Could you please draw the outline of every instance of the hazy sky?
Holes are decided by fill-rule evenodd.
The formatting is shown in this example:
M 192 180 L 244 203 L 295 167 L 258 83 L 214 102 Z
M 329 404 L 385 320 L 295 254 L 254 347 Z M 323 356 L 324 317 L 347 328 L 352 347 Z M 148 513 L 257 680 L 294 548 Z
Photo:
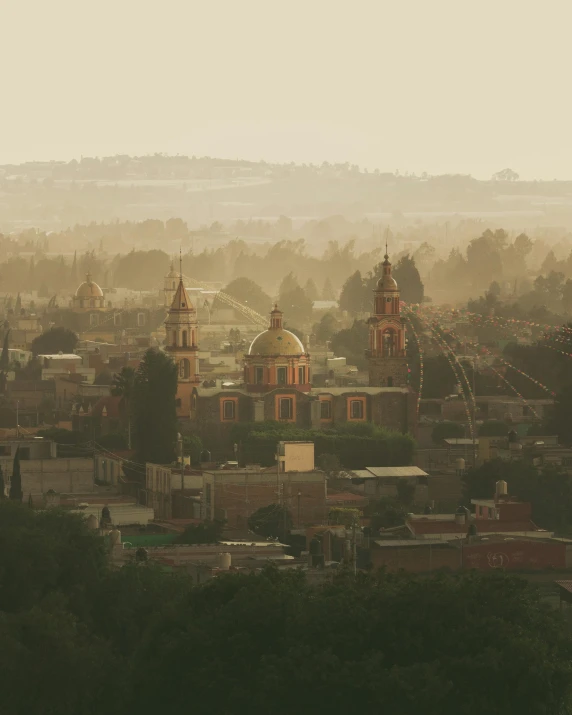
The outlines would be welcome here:
M 570 88 L 572 3 L 568 0 L 103 0 L 0 0 L 0 97 L 0 163 L 121 153 L 140 154 L 161 152 L 301 162 L 344 161 L 388 171 L 462 172 L 484 177 L 509 166 L 526 178 L 572 178 L 572 101 Z

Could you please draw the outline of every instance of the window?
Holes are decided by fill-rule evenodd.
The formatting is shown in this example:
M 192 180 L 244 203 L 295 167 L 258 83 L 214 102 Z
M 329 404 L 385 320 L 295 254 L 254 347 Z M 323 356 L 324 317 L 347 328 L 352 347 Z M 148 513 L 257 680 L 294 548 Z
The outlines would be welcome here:
M 182 334 L 182 343 L 183 347 L 187 347 L 188 345 L 188 333 L 185 329 Z
M 175 347 L 177 346 L 177 332 L 175 331 L 173 331 L 172 338 L 172 346 Z
M 182 403 L 181 398 L 177 398 L 175 401 L 176 407 L 179 408 L 181 407 Z
M 287 420 L 292 419 L 293 415 L 293 398 L 279 398 L 279 418 Z
M 364 404 L 362 400 L 350 400 L 350 419 L 359 420 L 364 419 Z
M 223 420 L 235 420 L 235 402 L 232 400 L 223 400 Z
M 305 372 L 305 366 L 304 368 L 303 366 L 298 368 L 298 383 L 302 385 L 306 383 Z
M 190 364 L 189 360 L 185 358 L 180 361 L 179 366 L 179 377 L 182 379 L 188 379 L 190 376 Z
M 387 386 L 389 387 L 393 387 L 393 377 L 391 376 L 390 375 L 387 379 Z
M 121 324 L 121 314 L 119 313 L 115 313 L 114 316 L 114 325 L 116 326 L 120 326 Z
M 322 400 L 320 403 L 320 415 L 322 420 L 328 420 L 332 418 L 332 404 L 330 400 Z
M 262 384 L 264 379 L 264 371 L 263 367 L 255 367 L 255 383 L 258 384 Z
M 141 327 L 145 325 L 145 317 L 146 317 L 144 313 L 138 313 L 137 316 L 137 323 L 138 327 Z
M 277 383 L 280 385 L 285 385 L 287 382 L 287 368 L 285 367 L 278 367 L 277 370 Z
M 98 314 L 90 314 L 90 326 L 97 326 L 99 321 L 98 320 Z

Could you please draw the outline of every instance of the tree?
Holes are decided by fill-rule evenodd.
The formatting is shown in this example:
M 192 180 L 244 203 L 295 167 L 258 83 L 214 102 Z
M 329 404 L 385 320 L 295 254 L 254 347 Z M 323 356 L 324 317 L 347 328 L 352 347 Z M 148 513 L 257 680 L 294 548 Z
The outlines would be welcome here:
M 444 421 L 436 424 L 432 431 L 432 441 L 436 444 L 441 444 L 444 439 L 455 438 L 462 438 L 465 434 L 465 429 L 462 424 L 455 422 Z
M 185 528 L 184 532 L 177 538 L 177 543 L 186 544 L 210 544 L 217 543 L 221 540 L 225 522 L 217 519 L 213 521 L 205 521 L 198 524 L 191 524 Z
M 13 467 L 9 495 L 10 500 L 22 502 L 23 496 L 21 476 L 20 462 L 19 447 L 17 447 L 13 462 Z
M 150 348 L 145 354 L 136 372 L 133 387 L 132 404 L 134 427 L 134 436 L 137 459 L 140 463 L 150 462 L 169 465 L 174 459 L 177 434 L 177 422 L 175 401 L 177 390 L 177 369 L 169 355 Z
M 399 479 L 396 486 L 398 503 L 407 508 L 411 508 L 414 502 L 415 492 L 415 484 L 409 482 L 405 479 Z
M 322 300 L 331 301 L 335 300 L 336 298 L 335 292 L 334 292 L 330 278 L 326 277 L 323 287 L 322 292 Z
M 133 388 L 135 380 L 135 368 L 128 366 L 122 368 L 120 372 L 114 375 L 111 385 L 111 395 L 124 397 L 128 404 L 133 394 Z
M 67 354 L 73 353 L 78 343 L 78 335 L 71 330 L 63 327 L 53 327 L 32 340 L 31 348 L 34 356 L 56 354 L 60 352 Z
M 4 340 L 3 347 L 0 359 L 0 370 L 5 371 L 9 370 L 10 364 L 9 343 L 10 329 L 8 329 L 5 336 Z
M 367 368 L 367 360 L 365 356 L 365 348 L 368 343 L 369 330 L 365 321 L 355 320 L 351 328 L 347 329 L 343 329 L 332 335 L 330 342 L 331 349 L 337 356 L 346 357 L 348 365 L 354 365 L 361 369 Z
M 107 386 L 112 386 L 114 378 L 110 371 L 106 368 L 96 376 L 94 380 L 94 385 Z
M 463 478 L 466 501 L 477 498 L 491 498 L 495 491 L 495 483 L 501 479 L 507 482 L 510 495 L 532 505 L 532 520 L 542 528 L 568 534 L 572 529 L 572 476 L 553 468 L 538 469 L 534 464 L 523 461 L 506 461 L 499 459 L 493 459 L 476 468 L 470 469 Z
M 334 454 L 323 453 L 318 457 L 317 462 L 319 467 L 326 475 L 330 479 L 336 479 L 339 475 L 342 469 L 342 466 L 338 456 Z
M 286 319 L 294 321 L 295 323 L 304 324 L 311 319 L 312 313 L 312 301 L 306 295 L 303 289 L 299 285 L 291 290 L 280 294 L 280 309 L 284 312 Z
M 299 283 L 297 279 L 291 271 L 290 273 L 286 274 L 282 280 L 279 289 L 279 302 L 282 303 L 283 301 L 283 296 L 287 294 L 300 287 Z
M 359 269 L 347 279 L 342 288 L 339 300 L 340 309 L 354 315 L 363 311 L 365 302 L 365 292 L 364 283 Z
M 224 288 L 223 292 L 229 295 L 253 310 L 263 315 L 267 315 L 271 309 L 272 305 L 272 301 L 269 295 L 265 293 L 258 284 L 246 277 L 241 277 L 233 280 Z
M 572 446 L 572 385 L 565 385 L 557 394 L 551 411 L 547 421 L 548 428 L 551 434 L 557 434 L 561 442 L 567 446 Z
M 0 502 L 0 542 L 6 546 L 0 550 L 0 573 L 2 581 L 0 592 L 0 611 L 17 612 L 34 608 L 56 591 L 66 594 L 70 600 L 70 606 L 79 607 L 91 589 L 95 587 L 108 567 L 108 557 L 104 540 L 88 529 L 86 520 L 82 515 L 69 513 L 58 509 L 31 510 L 11 499 Z
M 313 279 L 309 277 L 304 286 L 304 291 L 308 298 L 313 302 L 317 301 L 319 299 L 319 295 L 317 287 Z
M 424 294 L 424 287 L 418 270 L 415 264 L 415 259 L 407 255 L 400 259 L 391 272 L 396 281 L 400 292 L 400 299 L 407 303 L 419 304 L 423 302 Z
M 315 338 L 318 342 L 323 344 L 330 340 L 334 333 L 339 330 L 339 324 L 335 317 L 330 313 L 327 313 L 322 316 L 319 323 L 314 324 L 313 331 Z
M 198 465 L 201 460 L 201 453 L 203 448 L 202 441 L 198 434 L 194 434 L 184 435 L 183 438 L 184 454 L 190 455 L 191 465 Z
M 426 715 L 530 712 L 535 713 L 565 713 L 571 692 L 569 630 L 563 617 L 553 609 L 542 608 L 539 595 L 521 579 L 495 574 L 419 576 L 380 573 L 356 578 L 344 571 L 318 588 L 307 583 L 297 571 L 267 568 L 258 576 L 243 574 L 221 576 L 194 590 L 176 610 L 171 609 L 153 624 L 139 650 L 130 691 L 132 698 L 125 712 L 159 712 L 170 715 L 186 710 L 189 695 L 173 685 L 191 677 L 195 715 L 211 712 L 285 715 L 294 711 L 304 715 L 317 712 L 412 713 L 422 710 Z M 257 675 L 256 692 L 244 685 L 255 671 Z M 485 652 L 478 648 L 487 634 Z
M 389 497 L 385 497 L 369 505 L 366 512 L 370 517 L 370 526 L 373 531 L 377 532 L 381 529 L 390 528 L 404 524 L 407 515 L 407 511 L 402 503 L 397 499 Z
M 3 471 L 1 465 L 0 466 L 0 500 L 2 500 L 6 498 L 5 489 L 5 484 Z
M 275 503 L 257 509 L 248 519 L 248 526 L 251 531 L 260 536 L 265 537 L 273 537 L 283 540 L 292 528 L 292 518 L 288 509 L 284 506 Z
M 479 426 L 478 431 L 478 436 L 507 436 L 509 431 L 507 424 L 501 421 L 495 420 L 489 420 L 484 422 Z

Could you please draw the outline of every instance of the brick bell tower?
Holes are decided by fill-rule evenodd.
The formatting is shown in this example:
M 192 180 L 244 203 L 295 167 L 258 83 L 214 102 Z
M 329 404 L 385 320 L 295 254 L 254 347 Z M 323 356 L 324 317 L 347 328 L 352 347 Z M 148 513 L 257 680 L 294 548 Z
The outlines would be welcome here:
M 378 280 L 374 294 L 374 301 L 373 312 L 368 321 L 369 325 L 369 348 L 366 352 L 369 362 L 369 385 L 375 387 L 406 387 L 408 383 L 408 367 L 405 346 L 405 321 L 400 314 L 400 298 L 397 284 L 391 273 L 391 265 L 387 252 L 384 257 L 382 277 Z

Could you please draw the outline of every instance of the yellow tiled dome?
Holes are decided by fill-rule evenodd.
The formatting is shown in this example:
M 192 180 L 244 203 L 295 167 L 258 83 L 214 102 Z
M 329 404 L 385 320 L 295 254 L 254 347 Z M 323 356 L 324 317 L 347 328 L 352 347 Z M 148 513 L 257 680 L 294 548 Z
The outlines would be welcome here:
M 271 328 L 259 334 L 253 341 L 250 346 L 248 355 L 300 355 L 305 353 L 304 347 L 301 341 L 291 332 L 283 328 Z

